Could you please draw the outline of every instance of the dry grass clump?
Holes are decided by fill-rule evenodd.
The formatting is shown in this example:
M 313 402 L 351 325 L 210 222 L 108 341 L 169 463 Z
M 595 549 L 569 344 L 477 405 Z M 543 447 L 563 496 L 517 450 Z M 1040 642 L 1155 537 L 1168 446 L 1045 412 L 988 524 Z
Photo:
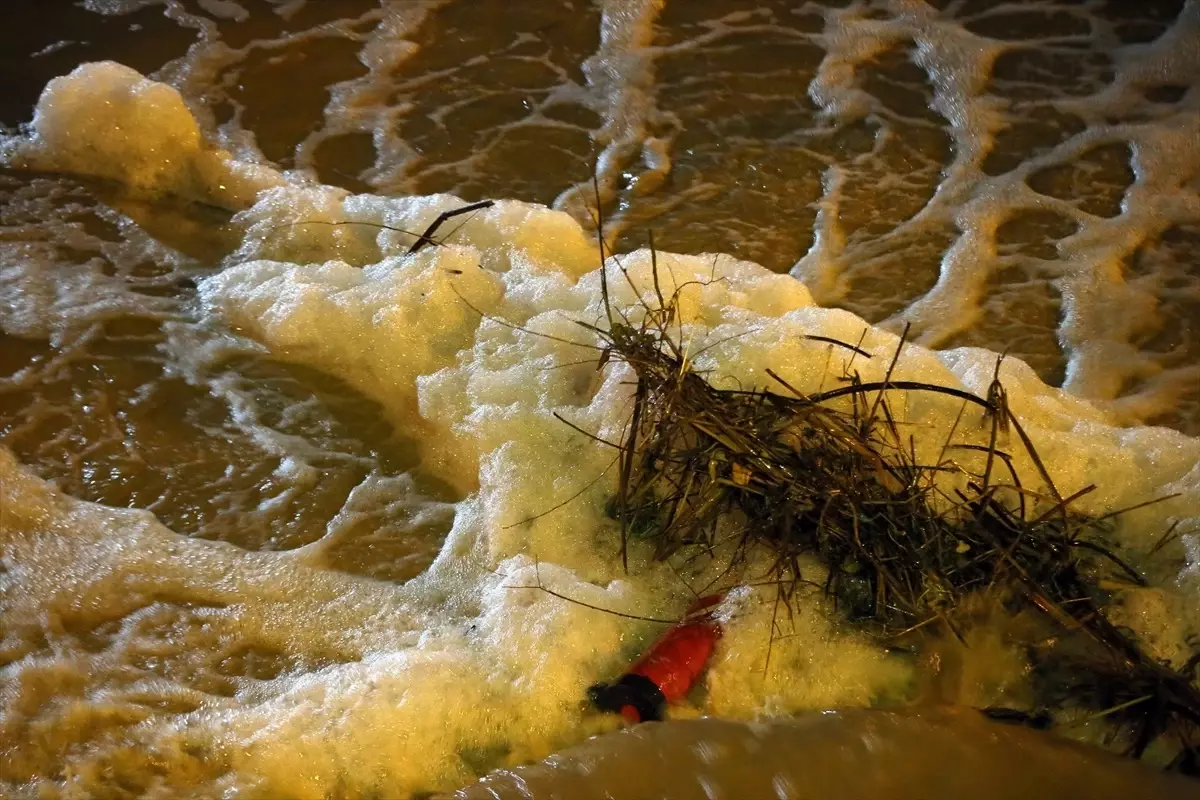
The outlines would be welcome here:
M 801 561 L 814 556 L 829 570 L 821 588 L 847 617 L 888 641 L 918 648 L 924 635 L 961 635 L 971 620 L 958 610 L 985 593 L 999 599 L 1005 612 L 1039 617 L 1046 635 L 1028 644 L 1039 706 L 1029 713 L 1065 710 L 1109 722 L 1111 744 L 1138 758 L 1156 741 L 1178 753 L 1175 766 L 1186 770 L 1200 753 L 1200 693 L 1194 680 L 1197 658 L 1180 671 L 1151 658 L 1132 634 L 1110 623 L 1103 612 L 1121 587 L 1144 586 L 1143 578 L 1103 543 L 1113 515 L 1094 519 L 1072 510 L 1075 496 L 1061 497 L 1023 427 L 1010 411 L 997 373 L 986 397 L 932 384 L 890 380 L 903 338 L 882 381 L 864 382 L 849 368 L 835 389 L 807 396 L 771 372 L 773 388 L 749 391 L 718 389 L 694 369 L 682 347 L 677 308 L 680 287 L 664 296 L 655 260 L 653 295 L 637 325 L 611 310 L 603 271 L 608 328 L 583 324 L 603 342 L 602 360 L 624 360 L 636 375 L 631 419 L 619 453 L 619 489 L 608 510 L 621 525 L 623 562 L 632 540 L 648 543 L 657 559 L 694 558 L 720 549 L 730 561 L 723 582 L 768 581 L 779 587 L 777 608 L 788 608 L 806 579 Z M 900 391 L 946 395 L 963 401 L 958 425 L 984 424 L 988 445 L 945 445 L 938 463 L 921 463 L 893 413 L 888 394 Z M 1038 491 L 1022 483 L 1011 456 L 997 446 L 1010 431 L 1036 467 Z M 945 455 L 961 448 L 975 450 L 983 468 L 971 473 Z M 772 566 L 766 576 L 743 574 L 751 553 L 766 551 Z M 850 361 L 871 356 L 851 343 L 821 339 L 854 354 Z M 958 476 L 954 481 L 935 480 L 948 471 Z M 621 268 L 637 297 L 643 293 Z

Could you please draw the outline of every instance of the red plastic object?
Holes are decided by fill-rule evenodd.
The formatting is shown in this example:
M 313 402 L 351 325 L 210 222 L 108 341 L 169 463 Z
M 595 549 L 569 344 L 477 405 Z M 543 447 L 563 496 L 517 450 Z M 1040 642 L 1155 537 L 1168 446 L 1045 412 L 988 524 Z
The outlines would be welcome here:
M 592 687 L 590 694 L 594 703 L 603 710 L 616 711 L 632 723 L 661 719 L 665 706 L 682 701 L 696 684 L 704 670 L 722 633 L 721 625 L 713 616 L 714 609 L 724 598 L 724 593 L 698 599 L 688 610 L 683 619 L 660 636 L 646 653 L 642 655 L 616 683 Z

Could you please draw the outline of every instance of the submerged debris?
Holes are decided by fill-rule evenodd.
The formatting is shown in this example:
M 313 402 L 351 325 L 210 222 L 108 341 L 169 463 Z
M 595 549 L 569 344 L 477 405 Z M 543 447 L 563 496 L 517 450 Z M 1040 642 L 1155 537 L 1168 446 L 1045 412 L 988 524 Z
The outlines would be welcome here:
M 608 510 L 621 525 L 623 562 L 631 541 L 647 542 L 657 560 L 722 553 L 729 565 L 722 582 L 769 582 L 778 586 L 777 608 L 789 609 L 806 578 L 803 561 L 815 557 L 828 569 L 821 588 L 847 618 L 889 643 L 918 650 L 927 636 L 963 636 L 973 621 L 965 609 L 979 596 L 993 597 L 1005 613 L 1037 618 L 1042 634 L 1027 643 L 1038 706 L 1029 713 L 1058 712 L 1108 724 L 1110 745 L 1138 758 L 1156 741 L 1177 755 L 1175 767 L 1186 770 L 1200 752 L 1200 696 L 1194 674 L 1200 655 L 1180 670 L 1155 660 L 1130 633 L 1114 625 L 1103 613 L 1121 587 L 1144 586 L 1143 578 L 1103 543 L 1113 515 L 1097 519 L 1074 511 L 1073 502 L 1093 487 L 1062 497 L 1020 423 L 1009 410 L 998 368 L 986 398 L 945 386 L 890 379 L 904 344 L 903 336 L 883 380 L 866 383 L 848 367 L 838 388 L 807 396 L 768 370 L 776 385 L 769 390 L 720 390 L 694 369 L 681 339 L 677 310 L 680 287 L 664 296 L 654 261 L 654 287 L 640 287 L 616 264 L 638 297 L 654 291 L 637 324 L 610 310 L 606 273 L 601 272 L 608 328 L 582 323 L 603 342 L 602 364 L 610 359 L 628 363 L 636 377 L 629 427 L 619 447 L 619 489 Z M 982 419 L 988 445 L 945 445 L 937 463 L 920 463 L 913 441 L 902 432 L 888 395 L 894 391 L 943 394 L 963 401 L 959 424 Z M 997 445 L 1010 430 L 1036 467 L 1038 491 L 1021 482 L 1011 456 Z M 946 455 L 961 449 L 975 450 L 984 467 L 973 473 Z M 768 575 L 745 575 L 752 554 L 770 553 Z M 853 344 L 821 338 L 862 358 L 871 356 Z

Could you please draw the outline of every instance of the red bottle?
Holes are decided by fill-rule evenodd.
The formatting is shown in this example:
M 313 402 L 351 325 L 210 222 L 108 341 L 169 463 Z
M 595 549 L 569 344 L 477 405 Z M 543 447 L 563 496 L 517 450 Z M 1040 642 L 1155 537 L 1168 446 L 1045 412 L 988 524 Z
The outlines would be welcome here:
M 619 713 L 632 723 L 662 719 L 666 706 L 683 700 L 699 679 L 722 633 L 721 625 L 713 616 L 716 606 L 725 598 L 723 593 L 698 599 L 688 610 L 682 620 L 665 632 L 641 658 L 614 684 L 600 684 L 589 688 L 589 695 L 596 708 Z

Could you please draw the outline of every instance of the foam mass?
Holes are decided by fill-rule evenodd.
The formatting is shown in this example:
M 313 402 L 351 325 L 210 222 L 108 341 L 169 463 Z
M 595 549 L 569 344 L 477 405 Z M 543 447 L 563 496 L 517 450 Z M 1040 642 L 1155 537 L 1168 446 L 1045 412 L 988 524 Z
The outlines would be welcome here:
M 12 167 L 109 179 L 138 192 L 170 193 L 228 208 L 241 208 L 263 187 L 280 179 L 268 168 L 229 159 L 228 154 L 207 144 L 177 89 L 145 78 L 136 71 L 115 62 L 83 63 L 70 74 L 50 81 L 41 95 L 33 118 L 24 136 L 10 138 L 0 146 L 0 156 Z
M 94 649 L 33 648 L 8 666 L 6 691 L 25 712 L 2 722 L 28 777 L 15 791 L 51 789 L 46 751 L 70 767 L 63 781 L 83 794 L 116 774 L 150 774 L 164 796 L 226 790 L 251 796 L 394 795 L 461 784 L 491 766 L 538 757 L 616 723 L 590 715 L 583 702 L 588 684 L 615 676 L 662 626 L 606 614 L 529 587 L 537 584 L 592 605 L 641 616 L 674 617 L 690 597 L 678 574 L 634 548 L 628 574 L 618 564 L 619 531 L 603 511 L 615 488 L 614 451 L 558 419 L 608 441 L 619 439 L 628 416 L 631 372 L 619 363 L 597 369 L 597 337 L 578 324 L 608 325 L 595 244 L 569 215 L 508 200 L 469 218 L 444 244 L 409 255 L 412 235 L 461 202 L 450 196 L 384 198 L 288 180 L 209 148 L 177 92 L 116 65 L 87 65 L 48 86 L 29 132 L 4 144 L 6 161 L 120 180 L 135 189 L 230 202 L 244 240 L 220 272 L 200 284 L 202 325 L 252 340 L 275 356 L 333 374 L 384 406 L 393 423 L 421 440 L 424 470 L 453 483 L 461 494 L 451 531 L 431 568 L 403 586 L 373 581 L 325 569 L 309 547 L 293 553 L 254 553 L 168 531 L 146 513 L 100 507 L 67 498 L 0 451 L 5 571 L 0 576 L 6 629 L 36 626 L 50 612 L 66 634 L 116 619 L 116 632 Z M 765 387 L 768 367 L 803 392 L 828 387 L 849 355 L 805 334 L 856 342 L 875 357 L 854 362 L 864 380 L 881 379 L 899 340 L 848 312 L 817 307 L 800 281 L 727 256 L 659 253 L 657 266 L 664 293 L 679 289 L 680 340 L 717 386 Z M 1169 492 L 1180 496 L 1122 518 L 1118 542 L 1135 561 L 1173 520 L 1192 530 L 1200 521 L 1200 441 L 1162 428 L 1120 428 L 1092 405 L 1042 383 L 1025 363 L 1009 358 L 999 370 L 1011 403 L 1064 496 L 1095 482 L 1079 508 L 1099 514 Z M 745 718 L 833 706 L 862 706 L 904 698 L 912 691 L 912 667 L 839 622 L 818 596 L 808 598 L 765 664 L 772 596 L 743 591 L 730 601 L 728 631 L 692 713 Z M 1126 621 L 1171 654 L 1200 618 L 1196 542 L 1186 536 L 1160 562 L 1156 600 L 1136 603 Z M 892 377 L 986 392 L 997 354 L 975 348 L 938 352 L 907 345 Z M 176 676 L 203 672 L 195 654 L 221 647 L 276 653 L 286 666 L 270 677 L 234 679 L 222 694 Z M 605 262 L 612 313 L 636 323 L 654 297 L 650 252 L 642 250 Z M 939 396 L 896 397 L 895 410 L 911 428 L 919 453 L 937 455 L 959 414 L 961 404 Z M 130 659 L 152 656 L 174 666 L 155 681 L 125 678 Z M 186 712 L 166 716 L 147 711 L 146 697 L 174 699 Z M 721 566 L 700 563 L 683 574 L 701 583 Z M 984 440 L 978 420 L 966 420 L 958 435 Z M 49 751 L 21 743 L 53 737 Z M 46 692 L 66 680 L 71 693 Z

